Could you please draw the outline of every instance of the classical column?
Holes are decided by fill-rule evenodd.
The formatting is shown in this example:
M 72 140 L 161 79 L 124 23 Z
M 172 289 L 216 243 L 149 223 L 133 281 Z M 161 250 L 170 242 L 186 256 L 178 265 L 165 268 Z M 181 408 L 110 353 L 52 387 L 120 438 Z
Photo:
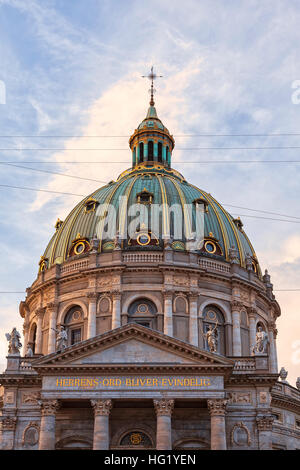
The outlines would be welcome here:
M 1 449 L 4 450 L 13 450 L 14 448 L 14 439 L 16 424 L 17 418 L 12 416 L 2 416 L 1 420 L 2 426 L 2 432 Z
M 35 354 L 41 354 L 42 352 L 42 325 L 45 308 L 38 308 L 36 312 L 37 320 L 36 339 L 35 350 Z
M 189 297 L 189 341 L 192 345 L 198 346 L 198 295 L 192 293 Z
M 25 321 L 23 325 L 23 335 L 24 339 L 23 350 L 23 356 L 25 356 L 27 351 L 28 340 L 29 332 L 29 323 Z
M 242 305 L 239 301 L 233 301 L 231 302 L 232 312 L 233 336 L 233 356 L 241 356 L 242 354 L 241 341 L 240 320 L 240 312 Z
M 95 292 L 91 292 L 87 294 L 88 300 L 88 333 L 87 337 L 88 339 L 93 337 L 96 336 L 96 315 L 97 295 L 99 295 Z
M 94 410 L 94 431 L 93 446 L 93 450 L 109 450 L 109 416 L 112 406 L 112 400 L 108 399 L 94 399 L 96 400 L 91 400 L 91 404 Z
M 252 354 L 253 346 L 255 345 L 256 339 L 256 319 L 257 313 L 255 308 L 252 307 L 248 309 L 249 327 L 249 336 L 250 352 L 249 350 L 250 355 Z
M 226 450 L 227 446 L 226 445 L 226 436 L 225 419 L 226 407 L 228 400 L 222 399 L 213 399 L 208 401 L 208 408 L 210 413 L 211 419 L 211 450 Z
M 272 426 L 274 418 L 272 416 L 268 415 L 263 415 L 265 416 L 258 416 L 256 419 L 258 431 L 259 449 L 260 450 L 272 450 Z
M 55 431 L 56 417 L 56 413 L 59 407 L 59 403 L 58 400 L 50 399 L 45 399 L 41 401 L 41 420 L 39 440 L 39 450 L 55 450 Z
M 174 408 L 174 399 L 159 399 L 154 401 L 154 406 L 157 417 L 157 423 L 156 446 L 156 450 L 172 450 L 172 439 L 171 422 L 171 418 L 172 412 Z
M 112 294 L 112 330 L 121 326 L 121 295 L 119 291 L 113 291 Z
M 49 323 L 48 344 L 48 354 L 54 353 L 56 350 L 56 325 L 57 315 L 58 303 L 54 302 L 52 302 L 47 305 L 47 309 L 49 312 Z
M 277 331 L 275 323 L 273 321 L 269 327 L 269 336 L 270 350 L 269 354 L 270 368 L 270 372 L 275 373 L 279 372 L 278 371 L 277 358 L 276 344 L 275 340 L 277 335 Z
M 173 336 L 173 317 L 172 300 L 173 292 L 171 291 L 165 291 L 164 294 L 164 332 L 166 335 Z

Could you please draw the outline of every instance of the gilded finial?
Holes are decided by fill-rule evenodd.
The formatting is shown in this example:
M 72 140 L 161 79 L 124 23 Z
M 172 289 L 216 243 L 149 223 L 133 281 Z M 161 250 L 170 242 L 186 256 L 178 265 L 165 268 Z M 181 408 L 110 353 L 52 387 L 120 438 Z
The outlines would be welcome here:
M 146 76 L 141 76 L 144 78 L 148 78 L 151 82 L 150 95 L 151 95 L 150 102 L 150 106 L 154 106 L 155 102 L 154 101 L 154 94 L 156 90 L 154 88 L 154 81 L 157 77 L 158 78 L 162 77 L 162 75 L 157 75 L 154 71 L 152 65 L 150 73 Z

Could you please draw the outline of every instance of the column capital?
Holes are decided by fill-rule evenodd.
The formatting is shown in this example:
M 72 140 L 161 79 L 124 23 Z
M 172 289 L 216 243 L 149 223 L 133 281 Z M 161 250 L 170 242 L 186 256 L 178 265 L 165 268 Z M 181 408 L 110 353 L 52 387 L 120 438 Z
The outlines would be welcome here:
M 172 297 L 174 293 L 175 292 L 171 289 L 164 289 L 163 288 L 162 293 L 164 297 L 164 299 L 168 299 L 172 298 Z
M 86 295 L 89 300 L 90 301 L 97 300 L 98 294 L 98 292 L 88 292 Z
M 16 426 L 17 419 L 16 417 L 8 416 L 3 416 L 1 419 L 2 426 L 2 430 L 5 431 L 14 431 Z
M 231 306 L 232 310 L 239 311 L 243 308 L 243 303 L 240 301 L 235 299 L 231 301 Z
M 275 338 L 276 338 L 278 331 L 276 327 L 276 325 L 275 321 L 271 321 L 269 325 L 268 324 L 269 330 L 273 332 Z
M 256 418 L 257 426 L 259 431 L 271 431 L 274 419 L 272 416 L 264 415 L 266 416 L 260 416 Z
M 254 306 L 250 307 L 247 307 L 247 311 L 250 319 L 250 317 L 255 317 L 257 315 L 257 311 L 256 307 L 252 307 Z
M 228 401 L 227 399 L 212 399 L 207 401 L 209 411 L 211 416 L 224 416 L 226 412 L 226 408 Z
M 174 399 L 153 399 L 155 411 L 157 415 L 158 416 L 171 416 L 174 408 Z
M 188 295 L 189 300 L 192 302 L 195 301 L 193 302 L 197 302 L 199 297 L 199 293 L 197 292 L 189 292 Z
M 42 399 L 44 400 L 40 400 L 39 403 L 41 408 L 41 412 L 42 416 L 50 416 L 55 415 L 57 411 L 59 408 L 59 401 L 54 399 Z
M 38 319 L 43 317 L 44 314 L 46 309 L 45 307 L 40 307 L 36 309 L 35 313 Z
M 113 290 L 112 289 L 111 294 L 112 298 L 118 300 L 121 298 L 121 291 L 119 290 L 115 290 L 117 289 Z
M 46 307 L 46 309 L 50 311 L 51 310 L 56 310 L 58 308 L 59 304 L 59 302 L 53 301 L 51 302 L 49 302 Z
M 91 400 L 91 404 L 94 410 L 95 417 L 96 416 L 100 415 L 104 416 L 108 416 L 110 414 L 112 407 L 112 400 L 110 399 L 93 399 L 95 400 Z

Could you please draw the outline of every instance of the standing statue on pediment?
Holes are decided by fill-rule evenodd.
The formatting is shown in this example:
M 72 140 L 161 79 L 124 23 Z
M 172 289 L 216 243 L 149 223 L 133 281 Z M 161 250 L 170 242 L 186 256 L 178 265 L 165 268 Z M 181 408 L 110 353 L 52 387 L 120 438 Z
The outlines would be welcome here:
M 68 345 L 68 337 L 67 332 L 64 326 L 62 324 L 60 327 L 60 330 L 54 330 L 57 332 L 56 343 L 56 350 L 59 351 L 64 350 Z
M 21 336 L 20 334 L 15 327 L 14 327 L 11 333 L 10 334 L 8 333 L 5 334 L 6 338 L 9 343 L 8 350 L 8 354 L 11 355 L 20 355 L 20 349 L 22 346 L 21 341 L 20 343 Z

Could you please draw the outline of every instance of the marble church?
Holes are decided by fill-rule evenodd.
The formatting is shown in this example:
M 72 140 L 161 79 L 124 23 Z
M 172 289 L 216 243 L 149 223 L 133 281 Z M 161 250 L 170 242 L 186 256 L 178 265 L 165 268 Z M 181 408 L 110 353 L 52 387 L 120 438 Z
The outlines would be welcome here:
M 132 167 L 124 171 L 117 179 L 96 190 L 77 205 L 63 221 L 58 219 L 48 244 L 40 259 L 37 278 L 27 290 L 19 310 L 24 322 L 23 336 L 14 328 L 7 334 L 8 350 L 6 370 L 0 377 L 0 448 L 8 450 L 127 449 L 232 450 L 300 449 L 300 378 L 295 387 L 286 382 L 286 370 L 278 368 L 276 348 L 276 320 L 281 314 L 268 272 L 262 273 L 258 258 L 245 232 L 241 219 L 232 217 L 212 195 L 189 183 L 172 165 L 172 154 L 175 144 L 174 138 L 158 117 L 152 93 L 148 113 L 128 140 L 132 156 Z M 195 236 L 198 214 L 203 237 Z M 160 209 L 155 224 L 155 208 Z M 155 74 L 151 71 L 152 89 Z

